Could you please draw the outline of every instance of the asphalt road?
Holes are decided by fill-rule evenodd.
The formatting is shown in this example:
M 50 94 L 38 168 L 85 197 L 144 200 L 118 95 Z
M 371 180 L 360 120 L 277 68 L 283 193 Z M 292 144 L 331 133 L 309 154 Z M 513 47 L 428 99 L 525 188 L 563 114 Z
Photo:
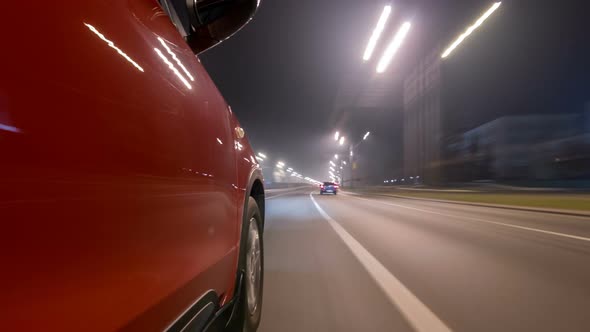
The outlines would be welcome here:
M 261 332 L 324 331 L 590 331 L 590 218 L 469 206 L 394 198 L 362 196 L 342 193 L 336 196 L 319 194 L 306 188 L 279 193 L 268 198 L 265 234 L 265 281 Z

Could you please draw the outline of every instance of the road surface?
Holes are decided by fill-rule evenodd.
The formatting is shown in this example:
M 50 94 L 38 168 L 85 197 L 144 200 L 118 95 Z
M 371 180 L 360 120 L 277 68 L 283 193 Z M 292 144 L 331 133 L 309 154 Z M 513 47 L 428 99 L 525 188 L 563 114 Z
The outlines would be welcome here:
M 590 331 L 590 218 L 470 206 L 375 196 L 365 196 L 342 193 L 336 196 L 318 194 L 309 187 L 270 195 L 267 201 L 267 221 L 265 231 L 265 278 L 263 316 L 259 332 L 325 331 Z

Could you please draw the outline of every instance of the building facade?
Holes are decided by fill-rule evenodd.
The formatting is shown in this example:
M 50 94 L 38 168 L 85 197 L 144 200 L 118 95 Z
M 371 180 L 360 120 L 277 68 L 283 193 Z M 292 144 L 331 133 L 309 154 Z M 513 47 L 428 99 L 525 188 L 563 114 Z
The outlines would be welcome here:
M 541 114 L 517 116 L 507 116 L 496 119 L 464 133 L 459 142 L 448 147 L 457 157 L 456 168 L 462 170 L 463 180 L 468 181 L 490 179 L 511 181 L 512 180 L 546 180 L 569 179 L 584 179 L 590 177 L 590 130 L 586 124 L 590 117 L 590 112 L 582 113 L 548 114 Z
M 441 68 L 440 51 L 436 49 L 421 61 L 404 81 L 403 94 L 404 111 L 403 144 L 404 176 L 408 178 L 419 176 L 423 178 L 425 182 L 439 182 L 441 177 L 440 170 L 441 158 L 441 142 L 444 135 L 444 130 L 442 120 L 443 113 L 442 105 Z

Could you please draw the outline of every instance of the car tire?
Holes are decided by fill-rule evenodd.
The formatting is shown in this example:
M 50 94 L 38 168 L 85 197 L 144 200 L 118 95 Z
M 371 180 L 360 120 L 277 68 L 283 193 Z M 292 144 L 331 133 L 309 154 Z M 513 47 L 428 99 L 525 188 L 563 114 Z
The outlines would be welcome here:
M 235 324 L 231 324 L 229 331 L 242 332 L 255 332 L 260 324 L 261 316 L 264 274 L 263 235 L 262 229 L 263 225 L 261 214 L 258 206 L 254 198 L 249 197 L 243 226 L 240 247 L 239 270 L 242 274 L 242 279 L 240 295 L 236 304 L 236 311 L 237 315 Z
M 323 192 L 320 192 L 320 195 L 323 195 Z

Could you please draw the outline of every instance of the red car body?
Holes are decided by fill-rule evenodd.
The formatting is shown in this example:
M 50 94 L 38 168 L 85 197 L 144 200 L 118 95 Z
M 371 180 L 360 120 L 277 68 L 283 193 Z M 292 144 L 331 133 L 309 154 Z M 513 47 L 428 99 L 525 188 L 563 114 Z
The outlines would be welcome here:
M 244 205 L 248 195 L 256 195 L 259 204 L 263 204 L 262 176 L 252 150 L 237 120 L 201 64 L 155 0 L 91 1 L 68 1 L 54 2 L 11 2 L 3 5 L 6 16 L 0 24 L 2 38 L 0 86 L 0 272 L 0 329 L 6 331 L 95 331 L 126 330 L 149 331 L 163 330 L 203 294 L 213 289 L 222 307 L 233 297 Z

